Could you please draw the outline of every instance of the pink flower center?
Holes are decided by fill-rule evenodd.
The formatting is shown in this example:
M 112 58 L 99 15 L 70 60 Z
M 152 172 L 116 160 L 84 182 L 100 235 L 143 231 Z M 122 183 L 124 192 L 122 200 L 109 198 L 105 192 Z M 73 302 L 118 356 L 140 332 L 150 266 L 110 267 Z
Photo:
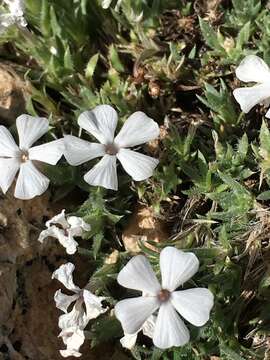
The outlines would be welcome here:
M 115 155 L 117 154 L 119 150 L 117 146 L 113 143 L 111 144 L 106 145 L 105 150 L 106 154 L 111 155 Z
M 169 299 L 171 295 L 170 291 L 169 291 L 165 289 L 161 289 L 157 296 L 160 302 L 167 302 Z

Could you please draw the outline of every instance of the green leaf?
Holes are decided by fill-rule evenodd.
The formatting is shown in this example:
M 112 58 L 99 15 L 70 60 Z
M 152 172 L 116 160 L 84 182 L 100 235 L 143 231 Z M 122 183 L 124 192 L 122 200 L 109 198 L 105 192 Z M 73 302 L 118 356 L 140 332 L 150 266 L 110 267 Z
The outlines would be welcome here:
M 208 46 L 214 50 L 218 50 L 224 52 L 225 54 L 225 51 L 223 47 L 221 45 L 217 36 L 217 35 L 213 29 L 206 21 L 201 18 L 199 18 L 199 22 L 202 33 L 205 41 Z
M 98 53 L 93 56 L 92 56 L 87 65 L 85 71 L 85 75 L 86 79 L 91 80 L 94 74 L 97 64 L 99 57 L 99 53 Z

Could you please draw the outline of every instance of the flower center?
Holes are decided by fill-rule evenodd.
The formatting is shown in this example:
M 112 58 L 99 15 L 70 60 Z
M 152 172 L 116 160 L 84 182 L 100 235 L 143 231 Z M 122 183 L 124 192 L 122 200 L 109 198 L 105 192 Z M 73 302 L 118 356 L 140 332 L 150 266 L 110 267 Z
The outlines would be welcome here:
M 169 299 L 171 295 L 170 291 L 169 291 L 165 289 L 161 289 L 161 290 L 158 294 L 158 296 L 157 296 L 160 302 L 167 302 Z
M 21 162 L 24 163 L 29 160 L 29 155 L 28 151 L 24 150 L 22 150 L 21 153 Z
M 111 155 L 115 155 L 117 154 L 119 150 L 117 146 L 114 143 L 106 145 L 105 149 L 106 153 L 106 154 Z

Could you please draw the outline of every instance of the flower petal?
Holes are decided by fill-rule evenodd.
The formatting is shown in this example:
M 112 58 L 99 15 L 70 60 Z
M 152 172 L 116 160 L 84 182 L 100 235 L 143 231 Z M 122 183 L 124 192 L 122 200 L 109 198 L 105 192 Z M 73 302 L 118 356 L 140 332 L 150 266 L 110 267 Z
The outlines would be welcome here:
M 3 126 L 0 126 L 0 157 L 18 157 L 20 153 L 20 150 L 14 140 L 11 134 L 8 129 Z
M 100 105 L 96 107 L 91 111 L 85 111 L 79 116 L 78 123 L 81 127 L 91 134 L 103 144 L 109 144 L 113 143 L 114 138 L 114 134 L 118 121 L 118 117 L 116 112 L 112 106 L 106 105 Z
M 208 321 L 210 316 L 210 312 L 213 306 L 214 302 L 214 298 L 212 293 L 208 289 L 204 288 L 195 288 L 186 290 L 173 292 L 171 296 L 171 301 L 173 305 L 182 317 L 184 318 L 192 324 L 196 326 L 202 326 Z
M 19 145 L 20 149 L 24 150 L 28 150 L 32 145 L 35 142 L 46 133 L 49 129 L 49 121 L 45 118 L 35 117 L 28 115 L 25 114 L 20 116 L 16 119 L 16 124 L 18 132 L 19 138 Z
M 188 329 L 175 310 L 172 304 L 169 301 L 161 305 L 158 314 L 154 332 L 153 342 L 155 346 L 161 349 L 165 349 L 169 348 L 173 346 L 182 346 L 189 342 L 190 337 Z
M 49 185 L 49 179 L 45 176 L 38 170 L 36 168 L 30 160 L 20 165 L 20 170 L 15 189 L 15 197 L 20 199 L 27 200 L 33 198 L 42 194 L 46 191 Z
M 70 230 L 67 230 L 67 236 L 65 233 L 63 229 L 58 228 L 58 227 L 53 225 L 47 229 L 43 230 L 40 234 L 38 240 L 42 243 L 43 243 L 44 239 L 48 237 L 53 237 L 57 239 L 58 239 L 59 243 L 66 249 L 67 254 L 72 255 L 76 253 L 78 245 L 79 245 L 74 239 L 72 234 L 70 234 Z
M 61 290 L 57 290 L 54 296 L 54 298 L 56 305 L 57 308 L 66 313 L 67 313 L 69 307 L 73 302 L 77 300 L 79 295 L 78 294 L 70 295 L 63 294 Z
M 69 227 L 69 224 L 67 220 L 66 221 L 65 210 L 64 208 L 60 213 L 56 215 L 52 218 L 46 222 L 46 227 L 50 227 L 52 223 L 53 224 L 58 224 L 60 225 L 65 229 Z
M 155 310 L 157 310 L 159 306 L 159 302 L 156 296 L 142 296 L 141 297 L 126 299 L 119 302 L 115 305 L 115 315 L 119 321 L 120 321 L 124 331 L 124 333 L 129 334 L 134 334 L 139 331 L 147 319 L 153 314 Z
M 30 148 L 29 151 L 29 159 L 32 160 L 37 160 L 48 164 L 55 165 L 56 165 L 59 160 L 62 156 L 64 152 L 64 141 L 63 139 L 59 139 L 54 141 Z
M 64 154 L 67 161 L 70 165 L 75 166 L 79 165 L 88 161 L 95 158 L 105 155 L 105 149 L 104 145 L 83 140 L 77 137 L 69 135 L 64 136 L 65 147 Z
M 142 330 L 144 335 L 149 336 L 147 337 L 153 338 L 154 334 L 155 327 L 157 319 L 157 317 L 153 315 L 151 315 L 146 321 L 143 325 Z
M 268 109 L 267 113 L 265 115 L 266 118 L 270 118 L 270 109 Z
M 141 181 L 146 179 L 152 176 L 155 169 L 159 162 L 157 159 L 139 153 L 128 149 L 120 149 L 117 155 L 116 155 L 123 167 L 126 172 L 136 181 Z
M 5 194 L 11 185 L 20 167 L 20 164 L 18 160 L 13 158 L 0 158 L 0 175 L 1 173 L 0 180 L 0 189 L 1 187 L 3 193 Z
M 80 291 L 80 288 L 75 285 L 73 281 L 73 273 L 75 268 L 74 264 L 71 263 L 68 263 L 61 265 L 57 270 L 56 269 L 52 275 L 52 279 L 56 279 L 62 283 L 67 289 L 75 292 L 76 293 Z
M 109 155 L 105 155 L 91 170 L 84 175 L 84 179 L 88 184 L 96 186 L 101 186 L 105 188 L 113 190 L 117 190 L 118 188 L 118 183 L 116 165 L 116 157 L 114 156 Z
M 270 70 L 268 66 L 262 59 L 255 55 L 249 55 L 244 58 L 240 64 L 236 69 L 236 75 L 238 79 L 244 82 L 253 82 L 262 83 L 269 82 L 270 80 Z
M 159 127 L 157 123 L 142 112 L 138 111 L 133 114 L 127 119 L 118 135 L 116 137 L 114 141 L 119 147 L 131 147 L 139 145 L 155 139 L 159 136 Z
M 77 327 L 69 327 L 71 328 L 66 328 L 60 332 L 59 337 L 62 337 L 64 343 L 67 347 L 67 349 L 65 350 L 60 350 L 60 354 L 64 357 L 74 356 L 75 357 L 79 357 L 82 355 L 79 351 L 80 348 L 84 342 L 85 338 L 83 330 Z
M 67 220 L 70 226 L 70 231 L 73 235 L 74 236 L 81 236 L 84 230 L 85 231 L 90 231 L 91 229 L 91 225 L 85 222 L 81 217 L 71 216 L 67 218 Z
M 161 251 L 160 258 L 160 266 L 162 278 L 162 288 L 171 291 L 173 291 L 188 280 L 198 271 L 199 265 L 199 261 L 196 256 L 192 253 L 186 253 L 173 247 L 166 247 Z
M 81 329 L 83 329 L 87 326 L 88 322 L 87 319 L 86 314 L 83 308 L 83 301 L 79 298 L 75 303 L 71 311 L 67 313 L 60 316 L 59 318 L 58 325 L 61 330 L 66 329 L 72 327 L 77 327 Z
M 107 308 L 104 308 L 102 305 L 102 301 L 106 298 L 102 297 L 99 297 L 93 294 L 88 290 L 84 289 L 83 292 L 83 296 L 86 309 L 86 314 L 88 321 L 89 321 L 96 318 L 107 311 Z
M 151 266 L 149 262 L 145 256 L 141 255 L 137 255 L 130 260 L 123 268 L 119 273 L 117 279 L 118 283 L 124 287 L 132 289 L 141 291 L 148 294 L 156 295 L 160 291 L 161 287 Z
M 138 332 L 134 333 L 136 334 L 124 334 L 124 335 L 120 340 L 120 344 L 121 342 L 122 347 L 126 348 L 130 350 L 135 346 L 138 334 Z
M 239 104 L 241 108 L 241 109 L 244 113 L 248 113 L 254 106 L 260 103 L 261 103 L 270 97 L 270 85 L 269 83 L 267 84 L 263 84 L 257 85 L 250 87 L 234 89 L 233 94 L 236 100 Z

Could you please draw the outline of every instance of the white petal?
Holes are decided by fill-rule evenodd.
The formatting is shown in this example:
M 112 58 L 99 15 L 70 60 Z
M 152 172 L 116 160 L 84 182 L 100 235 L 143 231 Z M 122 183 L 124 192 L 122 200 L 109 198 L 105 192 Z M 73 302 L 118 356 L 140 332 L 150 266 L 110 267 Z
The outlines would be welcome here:
M 159 306 L 159 302 L 156 296 L 143 296 L 142 297 L 132 298 L 123 300 L 119 302 L 115 305 L 115 314 L 118 320 L 120 321 L 124 331 L 124 333 L 129 334 L 133 334 L 139 331 L 147 319 L 153 314 L 155 310 L 157 310 Z
M 11 185 L 20 167 L 20 164 L 18 160 L 13 158 L 0 158 L 0 175 L 1 173 L 0 180 L 0 189 L 1 187 L 3 193 L 5 194 Z
M 46 222 L 46 227 L 50 227 L 52 223 L 53 224 L 57 224 L 61 225 L 64 229 L 69 228 L 69 224 L 67 220 L 66 221 L 65 210 L 64 208 L 60 213 L 56 215 L 52 218 Z
M 89 171 L 89 172 L 84 175 L 84 179 L 88 184 L 96 186 L 101 186 L 105 188 L 113 190 L 117 190 L 118 188 L 118 183 L 116 165 L 116 156 L 106 155 Z
M 84 329 L 88 323 L 88 318 L 87 320 L 86 314 L 83 308 L 83 301 L 79 298 L 75 303 L 71 311 L 67 313 L 60 316 L 59 318 L 58 325 L 61 330 L 66 329 L 72 327 L 77 327 L 81 329 Z
M 73 234 L 70 233 L 71 230 L 67 230 L 67 236 L 66 233 L 63 229 L 58 228 L 58 227 L 53 225 L 47 229 L 43 230 L 40 234 L 38 240 L 39 242 L 43 243 L 44 239 L 48 237 L 53 237 L 57 239 L 58 239 L 59 243 L 66 249 L 67 254 L 72 255 L 77 251 L 78 244 L 73 237 Z
M 20 116 L 16 119 L 16 124 L 18 132 L 19 138 L 19 145 L 20 149 L 24 150 L 28 150 L 32 145 L 35 142 L 46 133 L 49 129 L 49 121 L 45 118 L 33 117 L 25 114 Z
M 162 288 L 171 291 L 173 291 L 188 280 L 198 271 L 199 265 L 199 261 L 196 256 L 192 253 L 186 253 L 173 247 L 166 247 L 161 251 L 160 258 L 160 267 L 162 279 Z
M 241 108 L 241 109 L 244 113 L 248 113 L 254 106 L 262 102 L 270 97 L 270 83 L 268 84 L 263 84 L 257 85 L 250 87 L 234 89 L 233 94 L 236 100 L 239 104 Z
M 138 332 L 134 334 L 124 334 L 124 338 L 123 336 L 120 340 L 121 345 L 125 348 L 126 348 L 130 350 L 135 346 L 138 334 Z
M 195 288 L 186 290 L 173 292 L 171 296 L 171 301 L 174 306 L 179 313 L 183 317 L 192 324 L 196 326 L 202 326 L 208 321 L 210 316 L 210 312 L 213 306 L 214 302 L 214 298 L 212 293 L 208 289 L 202 288 Z
M 84 342 L 85 338 L 84 333 L 82 330 L 77 327 L 72 327 L 62 330 L 58 337 L 62 337 L 64 343 L 67 347 L 67 349 L 65 350 L 60 350 L 60 354 L 64 357 L 74 356 L 75 357 L 80 357 L 81 355 L 82 354 L 78 351 Z
M 138 111 L 133 114 L 127 119 L 118 135 L 116 137 L 114 142 L 120 147 L 131 147 L 139 145 L 155 139 L 159 136 L 159 127 L 157 123 L 142 112 Z
M 56 165 L 59 160 L 62 156 L 64 152 L 64 141 L 63 139 L 59 139 L 54 141 L 37 146 L 33 147 L 29 149 L 29 159 L 32 160 L 36 160 L 53 165 Z
M 265 115 L 266 118 L 270 118 L 270 109 L 268 109 L 267 113 Z
M 16 23 L 16 18 L 11 14 L 5 13 L 7 14 L 0 14 L 0 32 L 4 31 L 5 29 L 6 28 Z
M 74 136 L 68 135 L 64 137 L 65 147 L 64 155 L 68 163 L 73 166 L 76 166 L 86 162 L 92 159 L 105 155 L 105 149 L 104 145 L 83 140 Z
M 75 268 L 74 264 L 70 263 L 67 263 L 62 265 L 56 270 L 54 272 L 52 275 L 52 279 L 56 279 L 62 283 L 67 289 L 75 292 L 76 293 L 80 291 L 80 288 L 76 286 L 75 285 L 73 281 L 73 273 Z
M 137 255 L 130 260 L 123 268 L 119 273 L 117 279 L 118 283 L 124 287 L 131 289 L 138 290 L 148 294 L 156 295 L 160 291 L 161 287 L 151 266 L 149 262 L 145 256 L 141 255 Z
M 69 307 L 73 302 L 77 300 L 79 295 L 77 294 L 73 295 L 69 295 L 63 294 L 61 290 L 57 290 L 54 296 L 54 298 L 56 305 L 57 308 L 66 313 L 67 313 Z
M 20 170 L 15 189 L 15 197 L 20 199 L 27 200 L 33 198 L 42 194 L 46 191 L 49 185 L 49 179 L 45 176 L 38 170 L 35 167 L 31 161 L 24 162 L 20 166 Z
M 102 303 L 102 301 L 106 298 L 102 297 L 99 297 L 93 294 L 89 291 L 85 289 L 83 291 L 83 296 L 86 309 L 86 314 L 88 321 L 96 318 L 107 311 L 107 308 L 103 308 Z
M 153 342 L 155 346 L 161 349 L 165 349 L 169 348 L 173 346 L 182 346 L 189 342 L 190 337 L 189 332 L 186 326 L 177 313 L 170 302 L 169 300 L 160 307 L 154 332 Z
M 117 155 L 116 155 L 123 167 L 126 172 L 136 181 L 141 181 L 146 179 L 152 176 L 155 169 L 159 162 L 157 159 L 150 157 L 128 149 L 120 149 Z
M 103 144 L 109 144 L 113 143 L 114 135 L 118 120 L 117 112 L 111 106 L 107 105 L 100 105 L 96 107 L 91 111 L 86 111 L 82 113 L 79 117 L 78 122 L 80 126 L 91 134 Z
M 268 66 L 262 59 L 255 55 L 249 55 L 244 58 L 240 64 L 236 69 L 236 75 L 238 79 L 244 82 L 253 82 L 262 83 L 269 82 L 270 80 L 270 70 Z
M 0 157 L 14 157 L 19 156 L 20 152 L 20 151 L 13 138 L 10 132 L 4 126 L 0 126 Z
M 90 231 L 91 229 L 91 225 L 85 222 L 81 217 L 71 216 L 70 215 L 67 220 L 70 226 L 70 231 L 72 230 L 73 235 L 76 236 L 81 236 L 84 230 L 85 231 Z
M 143 325 L 142 330 L 144 335 L 149 336 L 147 337 L 153 338 L 154 334 L 155 327 L 157 319 L 157 317 L 153 315 L 151 315 L 146 321 Z

